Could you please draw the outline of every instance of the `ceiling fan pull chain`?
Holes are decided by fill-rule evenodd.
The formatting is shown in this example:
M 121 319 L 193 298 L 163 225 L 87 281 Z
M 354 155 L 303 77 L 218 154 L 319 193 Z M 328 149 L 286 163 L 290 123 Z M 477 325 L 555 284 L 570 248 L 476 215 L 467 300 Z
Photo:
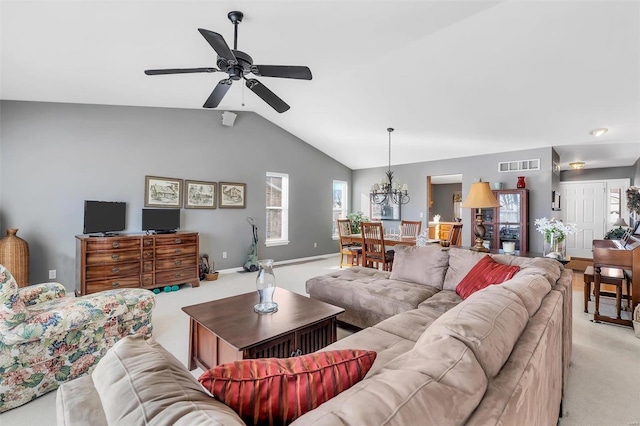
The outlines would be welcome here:
M 241 106 L 244 107 L 245 105 L 245 85 L 242 85 L 242 99 Z

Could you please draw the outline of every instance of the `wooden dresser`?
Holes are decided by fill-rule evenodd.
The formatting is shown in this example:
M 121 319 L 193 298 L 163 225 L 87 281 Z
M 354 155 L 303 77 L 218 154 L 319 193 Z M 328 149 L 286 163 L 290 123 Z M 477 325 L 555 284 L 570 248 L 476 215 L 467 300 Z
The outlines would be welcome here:
M 90 237 L 86 235 L 76 235 L 76 295 L 83 295 L 116 288 L 160 288 L 166 286 L 188 283 L 195 287 L 199 287 L 199 233 L 185 231 L 172 234 L 147 235 L 143 234 L 132 234 L 109 237 Z

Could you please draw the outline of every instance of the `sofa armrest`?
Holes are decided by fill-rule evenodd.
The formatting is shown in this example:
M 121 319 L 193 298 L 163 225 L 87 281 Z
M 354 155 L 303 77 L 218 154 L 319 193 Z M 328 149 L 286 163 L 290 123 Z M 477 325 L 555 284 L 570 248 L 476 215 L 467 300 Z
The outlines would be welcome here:
M 21 323 L 4 332 L 0 337 L 0 343 L 7 345 L 19 344 L 68 334 L 72 330 L 77 330 L 88 326 L 98 328 L 103 325 L 110 319 L 125 314 L 129 308 L 124 297 L 116 293 L 105 292 L 79 298 L 71 297 L 60 298 L 49 302 L 35 305 L 29 311 L 29 316 Z
M 19 289 L 19 296 L 25 304 L 27 306 L 32 306 L 44 302 L 49 301 L 66 296 L 66 289 L 61 283 L 53 282 L 32 285 Z

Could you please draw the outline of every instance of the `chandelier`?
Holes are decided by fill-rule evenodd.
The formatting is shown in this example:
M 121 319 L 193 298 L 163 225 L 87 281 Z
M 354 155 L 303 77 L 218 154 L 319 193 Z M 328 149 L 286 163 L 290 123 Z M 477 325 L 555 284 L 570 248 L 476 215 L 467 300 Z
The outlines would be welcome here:
M 389 135 L 389 167 L 385 174 L 387 179 L 383 179 L 380 183 L 376 183 L 371 187 L 370 198 L 371 203 L 383 205 L 396 204 L 405 204 L 409 202 L 410 198 L 408 194 L 408 188 L 407 184 L 400 184 L 400 182 L 393 183 L 393 171 L 391 171 L 391 133 L 395 130 L 392 128 L 386 128 Z

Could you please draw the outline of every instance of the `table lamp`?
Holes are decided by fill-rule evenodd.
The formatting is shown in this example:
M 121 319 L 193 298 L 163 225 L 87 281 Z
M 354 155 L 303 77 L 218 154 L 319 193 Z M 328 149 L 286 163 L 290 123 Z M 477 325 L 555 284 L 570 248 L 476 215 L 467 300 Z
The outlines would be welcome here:
M 492 192 L 488 182 L 480 181 L 472 184 L 469 193 L 462 205 L 463 208 L 471 208 L 476 209 L 476 221 L 474 231 L 476 237 L 475 244 L 471 249 L 472 250 L 482 252 L 487 252 L 490 250 L 483 246 L 483 239 L 486 233 L 486 230 L 482 222 L 482 208 L 491 208 L 500 207 L 499 203 Z
M 625 218 L 619 217 L 615 222 L 613 225 L 614 226 L 619 226 L 619 230 L 623 226 L 627 227 L 628 226 L 624 219 Z

